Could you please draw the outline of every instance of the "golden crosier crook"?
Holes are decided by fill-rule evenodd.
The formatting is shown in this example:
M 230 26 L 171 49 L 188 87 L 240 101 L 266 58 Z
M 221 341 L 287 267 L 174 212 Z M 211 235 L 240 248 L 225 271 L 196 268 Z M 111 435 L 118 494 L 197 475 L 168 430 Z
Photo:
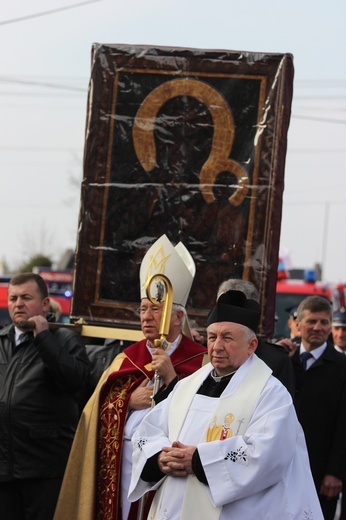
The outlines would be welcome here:
M 155 274 L 149 278 L 145 286 L 146 294 L 151 303 L 155 304 L 158 303 L 163 303 L 163 308 L 159 331 L 160 338 L 155 340 L 154 343 L 156 348 L 161 348 L 165 350 L 167 347 L 167 340 L 166 338 L 169 333 L 173 302 L 173 289 L 170 281 L 164 274 Z M 165 287 L 165 294 L 163 299 L 159 298 L 153 298 L 150 291 L 151 285 L 156 280 L 161 281 Z M 152 399 L 151 408 L 155 407 L 155 402 L 153 398 L 159 390 L 160 384 L 160 377 L 157 371 L 155 371 L 153 382 L 153 392 L 151 396 Z M 143 520 L 145 503 L 146 503 L 147 495 L 143 495 L 139 500 L 137 516 L 137 520 Z
M 166 351 L 167 345 L 167 340 L 166 338 L 169 333 L 170 324 L 173 302 L 173 289 L 170 281 L 164 274 L 155 274 L 146 282 L 146 294 L 151 303 L 163 303 L 162 315 L 159 330 L 160 338 L 153 341 L 156 348 L 161 348 Z M 165 288 L 164 298 L 160 298 L 159 294 L 156 298 L 152 297 L 150 290 L 152 283 L 157 280 L 161 281 L 164 284 Z M 155 406 L 155 402 L 153 398 L 160 388 L 160 377 L 157 371 L 155 371 L 153 382 L 152 404 L 151 405 L 152 409 Z
M 150 278 L 149 278 L 146 284 L 146 291 L 147 297 L 151 303 L 163 303 L 163 307 L 162 314 L 159 331 L 160 338 L 155 340 L 154 343 L 157 348 L 161 348 L 165 349 L 164 345 L 167 341 L 166 338 L 169 333 L 170 324 L 173 302 L 173 290 L 172 285 L 170 281 L 165 275 L 161 274 L 155 274 Z M 152 296 L 150 290 L 152 283 L 157 280 L 160 280 L 164 284 L 165 288 L 165 294 L 164 299 L 154 298 Z

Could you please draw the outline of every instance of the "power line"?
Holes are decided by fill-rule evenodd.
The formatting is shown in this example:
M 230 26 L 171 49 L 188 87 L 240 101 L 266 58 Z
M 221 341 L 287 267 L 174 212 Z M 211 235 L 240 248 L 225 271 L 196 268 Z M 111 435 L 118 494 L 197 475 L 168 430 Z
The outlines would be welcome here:
M 311 121 L 316 121 L 325 123 L 342 124 L 346 124 L 346 120 L 342 120 L 325 118 L 310 116 L 305 116 L 292 114 L 292 116 L 291 117 L 295 119 L 301 119 Z
M 297 201 L 287 201 L 287 199 L 285 199 L 285 194 L 284 196 L 284 204 L 287 205 L 293 206 L 298 205 L 324 205 L 328 203 L 336 205 L 341 204 L 341 205 L 345 205 L 346 204 L 346 200 L 325 200 L 325 199 L 320 201 L 316 200 L 312 201 L 307 200 Z
M 31 97 L 48 98 L 46 97 L 53 98 L 65 98 L 80 99 L 79 93 L 56 93 L 48 92 L 50 93 L 30 92 L 25 92 L 21 93 L 17 92 L 10 92 L 0 91 L 0 96 L 19 97 Z M 338 110 L 338 109 L 335 109 L 335 111 Z M 86 89 L 85 94 L 87 91 Z
M 81 7 L 85 5 L 95 3 L 104 0 L 86 0 L 88 1 L 81 2 L 70 6 L 66 6 L 47 11 L 42 12 L 24 16 L 8 20 L 2 21 L 0 21 L 0 25 L 4 25 L 24 21 L 35 18 L 52 14 L 66 10 Z
M 0 76 L 0 82 L 11 83 L 23 85 L 37 86 L 54 89 L 65 90 L 72 92 L 80 92 L 87 93 L 87 88 L 66 85 L 55 83 L 49 83 L 45 81 L 32 80 L 11 78 Z M 303 115 L 296 115 L 293 110 L 291 118 L 296 119 L 300 119 L 310 121 L 315 121 L 324 123 L 339 124 L 346 125 L 346 120 L 319 117 Z M 330 97 L 309 97 L 303 98 L 308 100 L 315 99 L 336 99 L 335 97 L 328 96 Z M 346 99 L 346 97 L 341 97 L 337 98 L 340 99 Z
M 84 92 L 82 93 L 88 92 L 86 88 L 60 84 L 54 83 L 49 83 L 41 81 L 20 79 L 8 78 L 0 76 L 0 82 L 11 83 L 25 85 L 36 86 L 40 86 L 45 88 L 49 88 L 67 90 L 77 92 Z
M 83 147 L 75 147 L 63 146 L 59 147 L 45 146 L 0 146 L 0 151 L 35 151 L 33 152 L 42 151 L 52 152 L 59 151 L 68 151 L 83 150 Z M 323 149 L 319 148 L 289 148 L 287 153 L 302 154 L 334 154 L 342 154 L 346 153 L 346 148 L 327 148 Z
M 333 189 L 331 190 L 340 189 L 345 189 L 345 184 L 340 184 L 342 185 L 336 185 L 328 186 L 328 188 L 325 187 L 327 186 L 322 186 L 309 188 L 309 193 L 321 191 L 325 192 L 327 188 L 328 189 Z M 294 191 L 296 190 L 291 190 L 288 192 L 284 192 L 287 194 L 291 195 L 295 195 L 302 194 L 302 191 L 300 190 Z
M 59 147 L 37 146 L 0 146 L 0 151 L 21 151 L 46 152 L 74 151 L 79 150 L 77 151 L 82 151 L 82 147 L 69 147 L 67 146 Z
M 82 92 L 86 92 L 87 88 L 80 87 L 76 87 L 55 83 L 51 83 L 46 81 L 15 78 L 0 76 L 0 82 L 15 84 L 26 85 L 40 86 L 46 88 L 54 88 Z M 342 95 L 336 96 L 335 95 L 303 96 L 295 95 L 293 101 L 302 100 L 309 100 L 307 101 L 316 100 L 346 100 L 346 95 Z M 98 0 L 96 1 L 102 1 Z
M 316 96 L 308 95 L 303 96 L 301 95 L 295 95 L 293 99 L 296 100 L 344 100 L 346 99 L 346 96 L 344 95 L 323 95 L 325 96 L 320 95 Z
M 343 106 L 338 105 L 336 106 L 314 106 L 308 105 L 302 104 L 304 105 L 295 106 L 295 108 L 293 108 L 293 112 L 300 110 L 309 111 L 332 112 L 335 112 L 346 111 L 346 104 Z
M 307 154 L 334 154 L 342 154 L 346 153 L 346 148 L 323 148 L 325 149 L 317 148 L 292 148 L 288 147 L 288 153 Z
M 337 88 L 342 87 L 346 85 L 346 79 L 316 79 L 306 80 L 302 79 L 298 80 L 296 78 L 295 83 L 296 88 L 321 88 L 325 87 L 332 88 Z

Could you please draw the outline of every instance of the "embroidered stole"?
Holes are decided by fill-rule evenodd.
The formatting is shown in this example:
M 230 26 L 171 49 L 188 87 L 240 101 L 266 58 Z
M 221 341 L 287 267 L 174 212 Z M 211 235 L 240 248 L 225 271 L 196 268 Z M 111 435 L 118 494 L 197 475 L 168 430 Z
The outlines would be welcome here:
M 243 435 L 253 414 L 259 396 L 272 372 L 266 364 L 253 354 L 251 363 L 244 377 L 232 394 L 216 399 L 216 405 L 211 415 L 211 421 L 202 435 L 200 442 L 209 442 L 215 439 L 215 425 L 224 425 L 226 417 L 233 416 L 233 423 L 238 426 L 235 435 Z M 200 520 L 200 518 L 208 518 L 208 520 L 215 520 L 219 519 L 222 508 L 213 506 L 210 497 L 210 493 L 206 490 L 206 486 L 193 475 L 188 475 L 180 520 Z M 202 382 L 202 375 L 207 369 L 203 367 L 181 384 L 177 389 L 170 404 L 168 424 L 169 437 L 172 442 L 177 440 L 192 401 Z M 149 519 L 154 518 L 160 504 L 160 498 L 163 493 L 166 481 L 157 491 L 150 512 Z M 212 369 L 211 363 L 208 370 Z M 219 433 L 221 428 L 216 429 Z

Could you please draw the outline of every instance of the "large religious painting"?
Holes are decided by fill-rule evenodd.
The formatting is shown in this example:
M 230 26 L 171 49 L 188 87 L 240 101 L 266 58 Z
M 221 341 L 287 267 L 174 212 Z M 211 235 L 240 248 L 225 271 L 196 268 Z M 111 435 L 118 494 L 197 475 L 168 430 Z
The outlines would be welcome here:
M 139 322 L 136 310 L 140 299 L 139 270 L 141 261 L 149 247 L 164 233 L 174 245 L 181 241 L 191 253 L 196 265 L 196 274 L 187 304 L 188 316 L 203 327 L 207 313 L 214 304 L 219 284 L 230 277 L 253 281 L 260 294 L 262 307 L 261 334 L 270 337 L 273 327 L 276 277 L 279 245 L 285 160 L 293 84 L 293 61 L 291 55 L 228 51 L 93 44 L 92 67 L 87 113 L 84 167 L 71 320 L 82 318 L 87 322 L 138 329 Z

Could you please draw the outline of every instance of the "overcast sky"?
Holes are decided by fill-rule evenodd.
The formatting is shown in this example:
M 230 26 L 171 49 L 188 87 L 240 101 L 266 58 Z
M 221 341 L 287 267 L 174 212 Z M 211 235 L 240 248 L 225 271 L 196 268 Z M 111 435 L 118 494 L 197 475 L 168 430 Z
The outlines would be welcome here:
M 0 190 L 1 195 L 0 212 L 1 239 L 0 260 L 5 260 L 13 269 L 22 259 L 42 249 L 57 261 L 67 248 L 75 248 L 79 205 L 79 185 L 82 178 L 82 164 L 88 81 L 90 76 L 90 55 L 92 42 L 155 45 L 283 53 L 288 52 L 294 55 L 295 76 L 294 95 L 286 161 L 284 201 L 280 248 L 289 255 L 294 267 L 310 268 L 317 262 L 323 263 L 325 281 L 346 281 L 346 57 L 346 3 L 342 0 L 292 0 L 288 2 L 277 0 L 125 0 L 102 0 L 86 2 L 69 0 L 12 0 L 2 4 L 0 19 Z M 52 13 L 34 17 L 48 11 Z

